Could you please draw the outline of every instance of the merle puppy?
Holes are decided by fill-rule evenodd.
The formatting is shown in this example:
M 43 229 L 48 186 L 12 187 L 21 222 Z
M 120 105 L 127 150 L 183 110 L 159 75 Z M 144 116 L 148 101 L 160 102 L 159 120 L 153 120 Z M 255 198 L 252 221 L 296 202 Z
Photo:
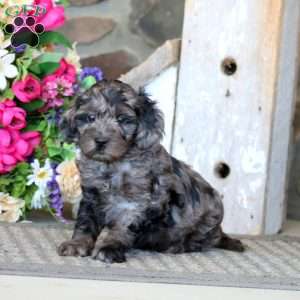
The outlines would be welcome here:
M 78 97 L 73 106 L 66 114 L 62 126 L 68 138 L 77 143 L 81 151 L 80 157 L 77 161 L 81 176 L 83 195 L 72 239 L 61 244 L 58 249 L 58 253 L 63 256 L 91 256 L 107 263 L 126 261 L 125 252 L 131 248 L 138 248 L 173 253 L 200 251 L 213 247 L 242 252 L 244 248 L 240 241 L 226 236 L 222 231 L 223 207 L 220 195 L 197 173 L 184 163 L 170 156 L 160 143 L 163 134 L 164 126 L 162 115 L 156 106 L 143 92 L 137 93 L 129 86 L 119 81 L 111 81 L 103 80 L 84 94 Z

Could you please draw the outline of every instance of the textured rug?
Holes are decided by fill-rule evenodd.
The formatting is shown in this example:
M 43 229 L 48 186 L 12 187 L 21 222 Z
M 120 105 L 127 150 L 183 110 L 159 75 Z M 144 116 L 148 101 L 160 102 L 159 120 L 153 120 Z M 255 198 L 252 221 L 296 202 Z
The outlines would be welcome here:
M 89 258 L 81 258 L 59 257 L 56 253 L 56 247 L 63 241 L 71 237 L 71 230 L 69 226 L 44 225 L 26 224 L 8 225 L 0 224 L 0 275 L 15 275 L 71 278 L 101 280 L 110 280 L 144 282 L 188 284 L 222 286 L 300 290 L 300 239 L 288 237 L 256 238 L 243 238 L 248 250 L 242 254 L 219 250 L 213 250 L 203 253 L 198 253 L 174 255 L 145 252 L 134 250 L 127 254 L 128 262 L 121 264 L 107 265 Z

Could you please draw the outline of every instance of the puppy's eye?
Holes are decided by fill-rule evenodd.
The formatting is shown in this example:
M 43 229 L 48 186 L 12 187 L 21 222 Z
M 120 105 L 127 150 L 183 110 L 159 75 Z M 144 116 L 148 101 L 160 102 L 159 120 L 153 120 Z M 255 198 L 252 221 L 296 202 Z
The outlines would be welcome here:
M 88 123 L 92 123 L 95 122 L 96 118 L 96 116 L 92 114 L 89 114 L 87 117 L 87 121 Z
M 93 123 L 96 119 L 96 116 L 93 114 L 88 114 L 82 113 L 84 114 L 80 114 L 75 117 L 75 121 L 77 125 L 77 126 L 81 126 L 85 124 L 89 124 Z
M 134 124 L 136 121 L 133 117 L 124 115 L 121 115 L 117 117 L 117 120 L 119 124 L 125 125 Z

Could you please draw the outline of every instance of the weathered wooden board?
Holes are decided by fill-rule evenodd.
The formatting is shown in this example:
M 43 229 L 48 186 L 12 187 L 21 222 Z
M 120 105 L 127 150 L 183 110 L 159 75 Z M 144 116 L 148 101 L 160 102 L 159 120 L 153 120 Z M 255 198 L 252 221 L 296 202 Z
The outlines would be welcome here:
M 151 98 L 157 102 L 158 106 L 162 111 L 164 115 L 165 127 L 165 134 L 162 143 L 169 152 L 171 149 L 171 145 L 173 126 L 177 85 L 178 73 L 178 65 L 181 42 L 178 38 L 173 40 L 168 40 L 160 47 L 144 62 L 127 73 L 121 76 L 120 80 L 129 84 L 136 89 L 144 88 Z
M 280 230 L 286 215 L 286 207 L 287 203 L 286 199 L 289 175 L 290 147 L 293 141 L 293 128 L 292 124 L 295 112 L 298 88 L 299 46 L 300 16 L 300 0 L 284 0 L 283 5 L 280 45 L 279 46 L 279 56 L 276 92 L 276 99 L 274 111 L 271 143 L 270 158 L 268 174 L 269 181 L 267 183 L 265 215 L 265 233 L 272 233 Z
M 167 150 L 171 152 L 171 144 L 173 127 L 173 123 L 175 107 L 176 92 L 178 75 L 178 65 L 173 65 L 164 71 L 152 81 L 152 82 L 145 86 L 146 91 L 152 99 L 156 101 L 158 106 L 163 113 L 164 117 L 165 129 L 164 139 L 163 137 L 162 143 Z
M 190 163 L 197 170 L 224 195 L 225 213 L 224 226 L 225 232 L 245 234 L 275 233 L 280 229 L 283 221 L 288 161 L 288 155 L 297 71 L 297 51 L 299 31 L 300 0 L 186 0 L 186 13 L 184 30 L 178 92 L 172 149 L 174 155 Z

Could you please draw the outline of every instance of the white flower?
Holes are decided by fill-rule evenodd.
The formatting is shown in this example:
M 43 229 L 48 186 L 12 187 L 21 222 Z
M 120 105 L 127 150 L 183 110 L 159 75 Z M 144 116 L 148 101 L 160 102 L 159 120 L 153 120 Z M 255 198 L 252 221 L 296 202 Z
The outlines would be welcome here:
M 47 188 L 40 187 L 35 193 L 32 199 L 31 204 L 31 208 L 36 210 L 41 209 L 46 206 L 47 202 Z
M 72 44 L 72 49 L 68 49 L 68 53 L 67 54 L 66 59 L 68 63 L 74 65 L 76 69 L 76 70 L 78 74 L 81 70 L 80 57 L 78 54 L 76 48 L 77 44 L 76 42 Z
M 80 201 L 82 197 L 82 193 L 80 177 L 79 171 L 76 165 L 75 160 L 68 160 L 61 163 L 58 166 L 56 170 L 58 174 L 56 178 L 58 184 L 60 188 L 64 201 L 64 202 L 68 202 L 73 204 L 76 203 L 80 202 Z
M 35 184 L 38 188 L 33 197 L 31 204 L 31 208 L 36 209 L 40 209 L 46 206 L 48 194 L 47 183 L 52 180 L 53 174 L 53 170 L 48 159 L 46 161 L 44 167 L 41 167 L 39 162 L 36 158 L 31 165 L 33 169 L 33 174 L 29 175 L 26 179 L 28 180 L 27 185 L 30 185 Z
M 18 75 L 18 71 L 16 67 L 17 66 L 12 65 L 12 64 L 15 59 L 15 54 L 9 54 L 7 50 L 1 49 L 0 50 L 0 90 L 4 90 L 5 89 L 7 85 L 7 81 L 6 78 L 14 78 Z
M 82 193 L 80 177 L 79 171 L 76 165 L 75 160 L 68 160 L 63 162 L 57 167 L 56 172 L 57 170 L 57 175 L 56 179 L 59 186 L 64 203 L 70 203 L 72 207 L 72 213 L 74 218 L 76 218 L 79 207 L 79 204 L 82 198 Z
M 5 40 L 5 36 L 3 31 L 0 28 L 0 49 L 4 49 L 8 47 L 10 44 L 10 39 Z
M 22 209 L 23 209 L 25 205 L 25 201 L 23 200 L 14 198 L 7 194 L 0 192 L 0 221 L 9 222 L 13 223 L 14 222 L 18 221 L 19 219 L 22 215 Z
M 36 158 L 32 164 L 31 162 L 31 165 L 33 169 L 33 174 L 29 175 L 27 178 L 28 180 L 27 185 L 30 185 L 35 184 L 39 189 L 44 190 L 47 188 L 47 183 L 52 180 L 53 174 L 53 170 L 50 164 L 50 162 L 48 158 L 46 161 L 44 167 L 41 167 L 39 162 Z

